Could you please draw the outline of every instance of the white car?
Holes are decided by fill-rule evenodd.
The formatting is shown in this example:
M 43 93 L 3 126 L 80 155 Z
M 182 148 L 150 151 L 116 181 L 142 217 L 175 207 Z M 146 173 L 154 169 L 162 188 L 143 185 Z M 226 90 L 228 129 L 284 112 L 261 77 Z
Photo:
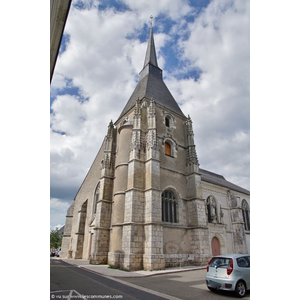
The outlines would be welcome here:
M 238 297 L 245 297 L 247 290 L 250 290 L 250 254 L 226 254 L 224 255 L 219 255 L 214 257 L 209 261 L 207 266 L 206 283 L 207 287 L 211 290 L 221 290 L 234 291 Z
M 56 253 L 55 251 L 55 256 L 59 257 L 61 249 L 61 247 L 57 248 Z

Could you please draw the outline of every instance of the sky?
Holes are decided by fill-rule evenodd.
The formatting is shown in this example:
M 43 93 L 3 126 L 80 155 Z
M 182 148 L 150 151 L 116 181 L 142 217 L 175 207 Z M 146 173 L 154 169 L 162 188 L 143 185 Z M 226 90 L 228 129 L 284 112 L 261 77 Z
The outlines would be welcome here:
M 66 212 L 73 200 L 93 161 L 102 143 L 110 120 L 116 121 L 138 82 L 138 73 L 142 70 L 147 44 L 151 14 L 153 18 L 153 31 L 159 67 L 163 70 L 164 81 L 185 115 L 190 115 L 193 122 L 196 148 L 200 167 L 223 176 L 230 182 L 250 190 L 250 0 L 214 0 L 210 1 L 166 0 L 161 1 L 149 0 L 123 0 L 105 1 L 89 0 L 83 1 L 73 0 L 66 26 L 50 89 L 50 146 L 51 154 L 50 177 L 50 229 L 64 225 Z

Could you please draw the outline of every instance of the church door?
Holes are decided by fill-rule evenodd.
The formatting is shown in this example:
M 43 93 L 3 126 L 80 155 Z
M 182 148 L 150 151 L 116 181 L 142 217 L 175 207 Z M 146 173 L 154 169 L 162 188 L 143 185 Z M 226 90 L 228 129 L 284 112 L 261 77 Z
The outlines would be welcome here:
M 212 240 L 211 244 L 212 250 L 212 255 L 214 256 L 222 254 L 220 252 L 220 246 L 219 241 L 215 236 Z

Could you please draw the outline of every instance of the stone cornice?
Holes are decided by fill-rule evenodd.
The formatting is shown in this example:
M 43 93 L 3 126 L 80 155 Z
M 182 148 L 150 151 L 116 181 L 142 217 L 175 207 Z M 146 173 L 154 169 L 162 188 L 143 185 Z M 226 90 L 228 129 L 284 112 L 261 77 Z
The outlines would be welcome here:
M 205 186 L 205 184 L 213 185 L 209 183 L 208 183 L 205 181 L 201 180 L 202 186 L 202 190 L 205 191 L 212 192 L 223 195 L 223 196 L 227 197 L 227 190 L 229 189 L 224 190 L 224 188 L 225 187 L 217 186 L 217 188 L 207 188 L 209 187 Z M 223 190 L 221 191 L 216 189 L 218 188 L 221 189 Z
M 124 191 L 118 191 L 114 193 L 113 196 L 121 195 L 125 195 L 127 193 Z
M 93 230 L 110 230 L 110 227 L 103 227 L 99 226 L 97 227 L 93 227 Z
M 179 174 L 183 176 L 188 176 L 186 174 L 181 172 L 177 171 L 164 167 L 160 166 L 160 168 L 171 172 Z
M 104 202 L 108 203 L 112 203 L 114 201 L 111 200 L 101 199 L 96 202 L 97 203 Z
M 128 167 L 128 163 L 121 163 L 117 165 L 116 164 L 115 169 L 117 169 L 119 167 L 123 167 L 124 166 Z
M 195 197 L 191 198 L 183 198 L 181 199 L 188 202 L 189 201 L 197 200 L 201 201 L 205 201 L 205 199 L 204 198 Z
M 118 128 L 118 132 L 119 134 L 121 130 L 125 128 L 132 128 L 133 126 L 133 122 L 128 122 L 122 125 Z
M 143 226 L 156 225 L 160 225 L 165 228 L 182 229 L 188 230 L 199 229 L 207 229 L 210 227 L 201 225 L 195 226 L 194 226 L 175 225 L 179 223 L 172 223 L 168 224 L 161 222 L 147 222 L 143 223 L 139 222 L 123 222 L 125 223 L 120 223 L 112 224 L 111 227 L 119 227 L 133 225 Z M 218 224 L 221 225 L 223 224 Z

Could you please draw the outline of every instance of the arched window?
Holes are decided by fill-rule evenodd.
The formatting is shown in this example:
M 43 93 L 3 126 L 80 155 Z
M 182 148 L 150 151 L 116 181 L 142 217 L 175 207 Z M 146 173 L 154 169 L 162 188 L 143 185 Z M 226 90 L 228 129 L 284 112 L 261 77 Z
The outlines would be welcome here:
M 172 151 L 171 150 L 171 146 L 169 142 L 165 142 L 165 153 L 166 155 L 171 156 Z
M 242 211 L 244 224 L 245 230 L 250 230 L 250 211 L 249 206 L 246 200 L 243 200 L 242 203 Z
M 177 217 L 178 209 L 178 204 L 177 199 L 175 195 L 172 191 L 168 190 L 167 190 L 162 193 L 162 221 L 165 222 L 178 223 L 178 215 Z
M 96 187 L 94 195 L 93 210 L 93 214 L 96 214 L 97 208 L 97 202 L 99 199 L 99 193 L 100 183 L 99 181 Z

